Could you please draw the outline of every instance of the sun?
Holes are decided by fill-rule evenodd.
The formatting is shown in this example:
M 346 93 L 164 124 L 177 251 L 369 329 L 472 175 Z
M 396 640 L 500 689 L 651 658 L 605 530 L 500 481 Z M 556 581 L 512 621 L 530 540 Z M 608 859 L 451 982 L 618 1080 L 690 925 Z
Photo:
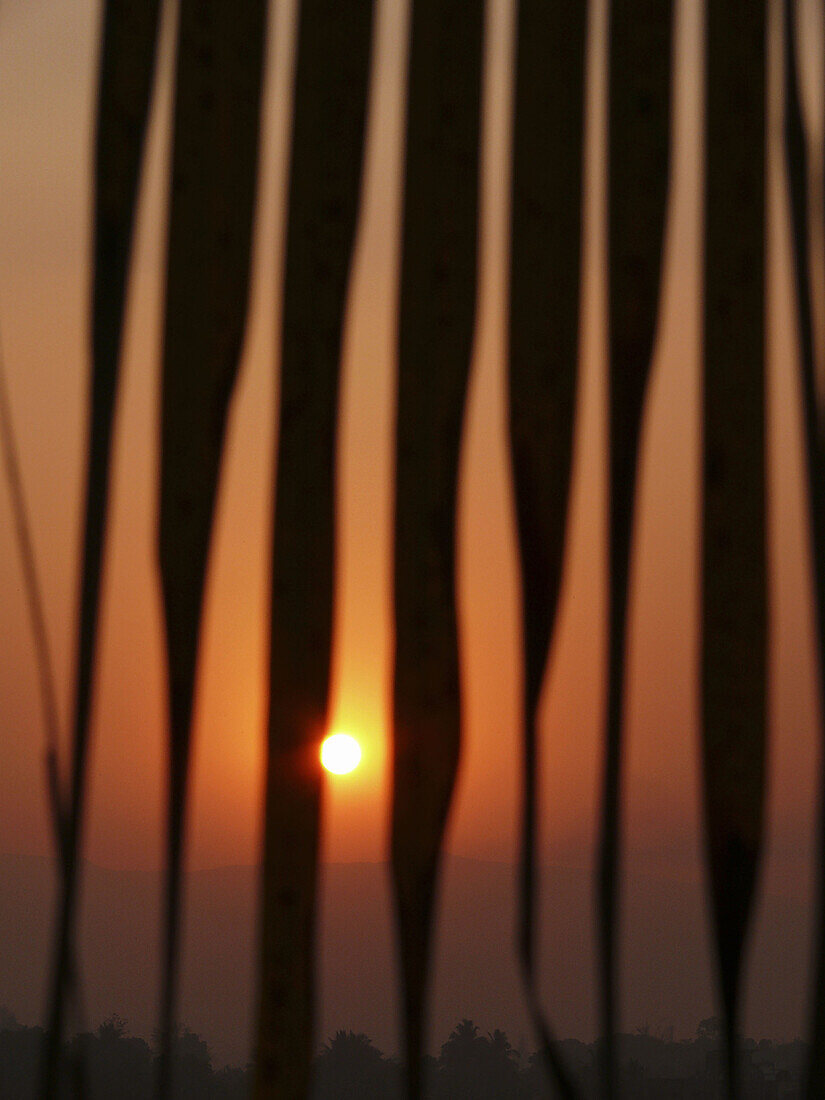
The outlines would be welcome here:
M 322 765 L 330 772 L 336 774 L 345 774 L 351 772 L 359 763 L 362 755 L 360 746 L 356 739 L 347 733 L 335 733 L 325 739 L 321 747 L 320 757 Z

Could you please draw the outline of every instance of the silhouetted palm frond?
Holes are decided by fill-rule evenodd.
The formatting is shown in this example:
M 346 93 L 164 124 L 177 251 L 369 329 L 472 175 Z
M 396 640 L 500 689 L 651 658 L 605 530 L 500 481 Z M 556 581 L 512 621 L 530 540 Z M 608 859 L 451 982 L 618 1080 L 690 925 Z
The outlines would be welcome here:
M 269 715 L 259 1014 L 255 1097 L 304 1096 L 309 1088 L 314 1002 L 315 902 L 319 836 L 320 778 L 319 747 L 326 728 L 331 655 L 335 541 L 335 465 L 341 344 L 348 283 L 359 204 L 373 13 L 372 0 L 303 0 L 299 25 L 284 291 L 277 476 L 274 511 Z
M 705 822 L 712 912 L 725 1024 L 729 1095 L 737 1095 L 736 1041 L 742 964 L 762 841 L 765 777 L 765 695 L 767 624 L 765 517 L 765 265 L 765 4 L 755 3 L 708 6 L 706 34 L 706 140 L 704 291 L 704 369 L 702 737 Z
M 246 324 L 258 160 L 260 102 L 263 71 L 267 0 L 182 0 L 179 19 L 163 357 L 159 553 L 168 655 L 170 715 L 168 832 L 164 982 L 161 1012 L 162 1051 L 158 1082 L 159 1094 L 167 1097 L 171 1084 L 170 1055 L 173 1029 L 180 902 L 180 881 L 195 679 L 204 586 L 227 415 L 238 371 Z
M 90 412 L 81 562 L 80 618 L 78 627 L 72 728 L 70 791 L 61 797 L 64 808 L 63 842 L 60 848 L 62 867 L 61 907 L 56 928 L 43 1095 L 54 1098 L 58 1087 L 58 1065 L 67 994 L 73 973 L 73 944 L 76 910 L 78 857 L 84 817 L 90 715 L 111 460 L 113 422 L 118 386 L 126 298 L 139 184 L 154 79 L 159 9 L 158 0 L 135 5 L 127 0 L 106 0 L 103 12 L 95 142 Z
M 509 382 L 509 426 L 520 561 L 524 654 L 523 811 L 522 815 L 519 950 L 533 1020 L 543 1039 L 546 1060 L 565 1097 L 575 1093 L 540 1006 L 535 965 L 535 888 L 539 766 L 538 708 L 558 607 L 567 524 L 579 351 L 584 121 L 584 85 L 587 6 L 579 1 L 548 3 L 544 0 L 522 0 L 518 7 L 513 144 L 510 280 Z
M 424 1051 L 424 1016 L 438 859 L 459 757 L 461 715 L 455 581 L 455 527 L 459 455 L 468 373 L 475 326 L 479 144 L 484 4 L 479 0 L 416 0 L 413 6 L 408 81 L 406 162 L 399 317 L 395 524 L 395 603 L 396 649 L 394 673 L 392 859 L 400 943 L 409 1095 L 414 1100 L 421 1095 L 421 1058 Z
M 598 923 L 601 973 L 601 1023 L 604 1040 L 604 1094 L 609 1098 L 615 1094 L 616 961 L 621 823 L 621 775 L 630 565 L 635 514 L 637 471 L 642 419 L 658 322 L 664 233 L 670 174 L 670 115 L 673 0 L 613 0 L 610 13 L 608 190 L 609 330 L 609 624 L 607 707 L 598 876 Z

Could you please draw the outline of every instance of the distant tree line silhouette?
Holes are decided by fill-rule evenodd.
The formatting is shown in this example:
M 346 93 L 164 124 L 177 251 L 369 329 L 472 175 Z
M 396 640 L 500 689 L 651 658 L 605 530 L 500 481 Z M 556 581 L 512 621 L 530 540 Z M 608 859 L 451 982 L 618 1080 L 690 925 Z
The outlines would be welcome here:
M 481 1032 L 471 1019 L 459 1020 L 435 1057 L 424 1056 L 420 1069 L 424 1093 L 432 1100 L 544 1100 L 550 1096 L 540 1052 L 515 1051 L 504 1031 Z M 666 1031 L 653 1035 L 647 1026 L 617 1037 L 618 1083 L 626 1100 L 711 1100 L 723 1096 L 724 1068 L 721 1020 L 716 1017 L 700 1021 L 694 1039 L 677 1041 Z M 130 1035 L 125 1021 L 114 1014 L 89 1033 L 77 1035 L 64 1045 L 67 1065 L 82 1048 L 87 1100 L 150 1100 L 160 1048 L 157 1035 L 152 1043 Z M 339 1029 L 315 1052 L 311 1065 L 311 1100 L 403 1100 L 405 1080 L 399 1060 L 385 1055 L 365 1034 Z M 253 1067 L 214 1067 L 206 1042 L 185 1027 L 173 1030 L 173 1071 L 170 1084 L 174 1100 L 249 1100 L 253 1086 Z M 743 1052 L 742 1093 L 744 1100 L 797 1100 L 803 1096 L 802 1081 L 808 1050 L 804 1042 L 777 1043 L 739 1039 Z M 19 1025 L 11 1014 L 0 1008 L 0 1095 L 5 1100 L 32 1100 L 36 1095 L 36 1069 L 42 1053 L 43 1029 Z M 598 1097 L 603 1044 L 566 1040 L 559 1043 L 573 1086 L 585 1097 Z M 68 1074 L 61 1083 L 60 1100 L 78 1100 L 75 1086 Z

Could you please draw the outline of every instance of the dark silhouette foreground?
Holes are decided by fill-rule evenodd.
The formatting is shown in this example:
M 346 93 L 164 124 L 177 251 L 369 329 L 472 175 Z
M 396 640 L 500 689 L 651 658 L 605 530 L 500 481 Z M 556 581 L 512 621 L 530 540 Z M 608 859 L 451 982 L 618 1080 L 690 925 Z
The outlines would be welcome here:
M 538 1055 L 515 1051 L 504 1031 L 482 1034 L 470 1019 L 458 1022 L 436 1058 L 426 1057 L 421 1070 L 427 1096 L 436 1100 L 529 1100 L 550 1096 Z M 718 1019 L 702 1020 L 693 1039 L 675 1042 L 668 1034 L 653 1035 L 644 1027 L 617 1040 L 621 1095 L 629 1100 L 708 1099 L 723 1095 L 724 1064 Z M 92 1100 L 149 1100 L 158 1062 L 157 1044 L 130 1035 L 124 1020 L 113 1015 L 93 1032 L 76 1036 L 62 1046 L 68 1072 L 64 1073 L 60 1100 L 73 1098 L 72 1067 L 81 1051 L 88 1093 Z M 313 1060 L 312 1100 L 401 1100 L 403 1080 L 400 1063 L 379 1051 L 367 1036 L 339 1029 L 322 1047 Z M 176 1100 L 245 1100 L 251 1093 L 252 1069 L 232 1067 L 213 1069 L 207 1044 L 196 1034 L 183 1027 L 175 1035 L 173 1047 L 173 1094 Z M 741 1045 L 742 1096 L 747 1100 L 802 1097 L 802 1071 L 808 1046 L 800 1041 L 778 1044 L 767 1041 L 744 1040 Z M 44 1036 L 42 1028 L 20 1026 L 11 1014 L 0 1008 L 0 1096 L 5 1100 L 29 1100 L 35 1096 Z M 587 1096 L 597 1097 L 600 1044 L 566 1040 L 561 1045 L 579 1089 Z

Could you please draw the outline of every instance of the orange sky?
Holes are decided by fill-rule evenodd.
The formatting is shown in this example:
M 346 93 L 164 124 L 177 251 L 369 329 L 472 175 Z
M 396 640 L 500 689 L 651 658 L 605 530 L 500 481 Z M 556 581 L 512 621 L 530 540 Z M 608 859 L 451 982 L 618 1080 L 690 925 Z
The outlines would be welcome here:
M 0 23 L 0 317 L 12 401 L 66 723 L 68 713 L 84 407 L 89 165 L 96 5 L 72 0 L 37 0 L 4 7 Z M 699 90 L 697 5 L 680 3 L 675 169 L 660 339 L 646 425 L 630 646 L 626 835 L 630 864 L 691 874 L 700 845 L 695 716 L 698 412 Z M 365 760 L 356 773 L 328 784 L 326 854 L 329 859 L 380 859 L 386 854 L 388 689 L 391 665 L 390 552 L 394 311 L 405 9 L 402 0 L 383 0 L 380 11 L 362 222 L 351 286 L 340 454 L 339 580 L 333 724 L 361 738 Z M 251 862 L 257 856 L 264 709 L 268 514 L 293 3 L 278 0 L 274 32 L 252 322 L 241 383 L 233 411 L 210 578 L 198 708 L 189 859 L 196 866 Z M 518 801 L 518 607 L 504 428 L 507 136 L 512 15 L 509 0 L 491 0 L 486 90 L 481 299 L 465 446 L 459 531 L 461 620 L 466 700 L 465 755 L 447 846 L 455 852 L 506 861 L 515 855 Z M 162 261 L 161 168 L 169 133 L 169 48 L 162 61 L 165 76 L 151 137 L 120 413 L 95 720 L 87 856 L 107 866 L 156 865 L 161 857 L 165 715 L 159 596 L 154 564 L 157 362 Z M 547 860 L 584 864 L 591 858 L 599 760 L 604 607 L 602 398 L 604 290 L 600 97 L 604 9 L 596 4 L 590 95 L 583 371 L 568 567 L 560 626 L 544 707 L 543 849 Z M 816 713 L 788 280 L 785 196 L 774 162 L 770 183 L 770 388 L 772 602 L 770 880 L 797 893 L 809 885 L 816 748 Z M 32 648 L 6 493 L 0 494 L 0 851 L 45 852 L 50 841 L 42 779 L 42 735 Z

